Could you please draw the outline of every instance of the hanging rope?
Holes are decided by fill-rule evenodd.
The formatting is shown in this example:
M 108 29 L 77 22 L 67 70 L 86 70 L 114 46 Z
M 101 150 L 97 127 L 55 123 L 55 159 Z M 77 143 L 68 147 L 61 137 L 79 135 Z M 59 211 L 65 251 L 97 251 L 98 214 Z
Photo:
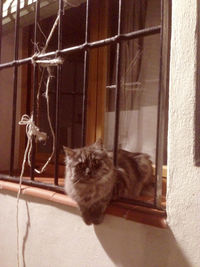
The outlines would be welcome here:
M 19 247 L 20 247 L 19 240 L 20 231 L 19 226 L 19 202 L 21 191 L 22 182 L 22 178 L 24 173 L 26 161 L 30 167 L 31 165 L 31 160 L 30 160 L 32 149 L 32 142 L 34 137 L 36 142 L 44 142 L 47 138 L 47 133 L 40 131 L 39 127 L 36 126 L 32 114 L 30 117 L 26 114 L 24 114 L 18 124 L 26 126 L 27 145 L 25 150 L 22 165 L 19 181 L 19 189 L 17 195 L 16 215 L 17 235 L 17 261 L 18 267 L 20 266 Z M 53 141 L 52 142 L 52 152 L 50 156 L 46 162 L 40 170 L 34 169 L 34 171 L 40 174 L 44 172 L 47 166 L 53 157 L 55 150 L 55 135 L 52 124 L 50 116 L 49 97 L 49 86 L 50 82 L 53 77 L 51 73 L 51 68 L 63 64 L 63 59 L 59 57 L 52 59 L 46 59 L 38 60 L 37 58 L 39 54 L 44 54 L 47 48 L 55 30 L 58 24 L 60 18 L 59 13 L 53 25 L 49 35 L 46 41 L 45 45 L 40 53 L 37 53 L 32 56 L 32 65 L 39 64 L 42 68 L 46 68 L 48 72 L 45 94 L 44 95 L 46 99 L 47 111 L 47 118 L 51 133 Z M 42 81 L 41 79 L 38 90 L 37 97 L 37 103 L 39 106 L 39 97 Z M 44 76 L 44 69 L 42 75 L 42 80 Z
M 47 134 L 43 132 L 40 131 L 38 127 L 34 124 L 33 117 L 34 116 L 29 117 L 27 114 L 23 115 L 19 123 L 21 125 L 25 125 L 26 127 L 27 143 L 24 155 L 24 157 L 21 170 L 19 184 L 19 189 L 17 195 L 16 215 L 17 231 L 17 259 L 18 267 L 20 266 L 19 257 L 19 200 L 21 192 L 22 178 L 24 173 L 25 165 L 27 159 L 27 155 L 30 155 L 31 150 L 32 146 L 32 136 L 34 136 L 37 141 L 45 141 L 47 137 Z

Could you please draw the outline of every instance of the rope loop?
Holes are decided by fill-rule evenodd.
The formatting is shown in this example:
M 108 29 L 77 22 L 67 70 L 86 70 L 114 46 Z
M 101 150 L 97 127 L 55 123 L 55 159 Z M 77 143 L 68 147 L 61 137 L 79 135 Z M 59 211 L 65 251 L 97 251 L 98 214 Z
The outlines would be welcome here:
M 30 118 L 27 114 L 24 114 L 19 122 L 19 125 L 25 125 L 26 127 L 26 134 L 28 139 L 30 140 L 32 137 L 33 136 L 35 137 L 36 141 L 45 141 L 47 138 L 47 134 L 45 132 L 41 132 L 37 126 L 35 124 L 33 120 L 33 116 L 32 114 Z

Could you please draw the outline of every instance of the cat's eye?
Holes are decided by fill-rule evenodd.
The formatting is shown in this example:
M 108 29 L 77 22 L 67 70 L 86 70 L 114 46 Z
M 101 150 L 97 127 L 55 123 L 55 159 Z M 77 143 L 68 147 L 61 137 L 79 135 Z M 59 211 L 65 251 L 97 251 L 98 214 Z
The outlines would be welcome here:
M 85 163 L 81 162 L 77 164 L 76 167 L 77 170 L 82 170 L 86 167 Z
M 100 160 L 94 159 L 93 161 L 93 165 L 95 168 L 99 168 L 101 165 L 101 164 Z

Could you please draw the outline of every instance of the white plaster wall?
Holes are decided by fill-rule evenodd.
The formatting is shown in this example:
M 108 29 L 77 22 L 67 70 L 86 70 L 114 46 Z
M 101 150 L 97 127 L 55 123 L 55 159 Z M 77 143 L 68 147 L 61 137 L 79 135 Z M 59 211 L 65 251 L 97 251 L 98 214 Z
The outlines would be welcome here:
M 177 0 L 172 2 L 172 35 L 169 118 L 168 186 L 167 199 L 167 209 L 169 229 L 163 230 L 128 221 L 111 216 L 106 216 L 104 223 L 96 227 L 88 227 L 84 225 L 74 209 L 69 208 L 32 198 L 27 198 L 20 201 L 20 235 L 23 247 L 25 264 L 20 266 L 33 267 L 111 267 L 115 266 L 128 267 L 200 267 L 200 261 L 200 173 L 200 169 L 194 165 L 194 121 L 196 76 L 196 26 L 197 0 Z M 1 192 L 0 197 L 0 267 L 16 267 L 16 195 L 9 192 Z
M 112 267 L 116 266 L 123 267 L 152 267 L 179 266 L 183 267 L 188 266 L 185 259 L 177 245 L 172 233 L 168 230 L 163 230 L 158 228 L 132 222 L 124 219 L 106 215 L 105 219 L 103 224 L 98 226 L 86 226 L 82 221 L 75 209 L 53 204 L 49 202 L 27 197 L 20 201 L 20 209 L 19 213 L 20 223 L 20 235 L 21 245 L 20 249 L 21 261 L 21 266 L 32 267 Z M 17 266 L 16 261 L 16 194 L 8 192 L 0 194 L 0 235 L 1 239 L 0 246 L 0 267 L 13 267 Z M 171 259 L 174 259 L 175 265 L 171 264 Z
M 172 5 L 172 31 L 171 54 L 171 65 L 169 107 L 169 130 L 168 179 L 167 207 L 169 226 L 172 230 L 175 238 L 182 252 L 188 260 L 190 266 L 200 266 L 200 249 L 199 251 L 200 240 L 200 168 L 195 166 L 194 157 L 195 135 L 195 127 L 194 123 L 195 105 L 196 75 L 197 25 L 197 3 L 200 4 L 199 1 L 191 0 L 175 0 Z

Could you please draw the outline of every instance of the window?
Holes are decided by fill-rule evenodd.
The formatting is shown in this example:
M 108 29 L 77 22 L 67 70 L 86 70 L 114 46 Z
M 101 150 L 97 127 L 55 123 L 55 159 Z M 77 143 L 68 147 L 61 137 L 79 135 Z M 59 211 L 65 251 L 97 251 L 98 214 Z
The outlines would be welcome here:
M 63 1 L 46 1 L 46 6 L 43 0 L 29 3 L 25 1 L 24 6 L 17 5 L 13 12 L 11 7 L 0 19 L 0 32 L 3 31 L 1 55 L 0 73 L 2 81 L 1 98 L 5 100 L 3 105 L 2 122 L 7 122 L 3 135 L 2 148 L 1 179 L 17 182 L 25 149 L 26 141 L 24 128 L 17 125 L 22 114 L 30 114 L 33 110 L 33 118 L 42 131 L 46 132 L 48 136 L 45 145 L 33 142 L 33 147 L 31 159 L 31 173 L 27 165 L 23 182 L 57 191 L 63 192 L 64 163 L 63 158 L 62 146 L 78 147 L 92 143 L 99 137 L 103 137 L 106 148 L 114 150 L 114 158 L 116 162 L 118 146 L 131 151 L 150 153 L 155 169 L 156 180 L 155 199 L 127 200 L 122 201 L 135 204 L 163 210 L 164 186 L 165 182 L 163 178 L 167 163 L 166 151 L 167 129 L 167 100 L 170 23 L 170 2 L 157 0 L 113 0 L 69 1 L 63 9 Z M 64 59 L 63 64 L 53 68 L 49 92 L 50 117 L 55 134 L 55 155 L 44 174 L 39 175 L 34 172 L 35 167 L 40 168 L 51 154 L 53 140 L 48 122 L 45 98 L 41 97 L 45 91 L 48 73 L 46 69 L 31 63 L 33 54 L 42 50 L 57 16 L 57 9 L 60 15 L 57 29 L 54 33 L 44 54 L 35 55 L 34 59 L 51 59 L 59 55 Z M 14 45 L 9 45 L 14 36 Z M 15 25 L 11 23 L 16 16 Z M 13 75 L 13 80 L 6 78 Z M 7 105 L 13 101 L 13 106 Z M 38 91 L 40 96 L 37 101 Z

